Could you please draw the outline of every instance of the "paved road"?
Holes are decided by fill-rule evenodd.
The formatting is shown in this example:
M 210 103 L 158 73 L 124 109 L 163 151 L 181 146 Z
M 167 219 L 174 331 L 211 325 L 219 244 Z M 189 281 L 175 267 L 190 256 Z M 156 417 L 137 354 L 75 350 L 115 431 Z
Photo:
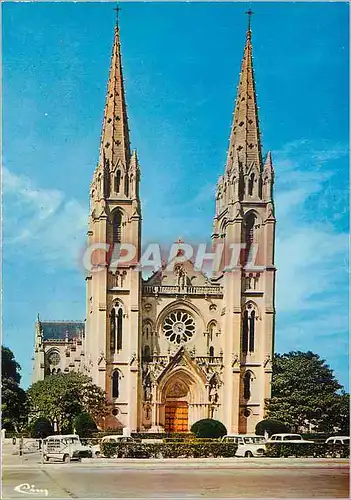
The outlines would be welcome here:
M 258 459 L 254 460 L 234 459 L 223 460 L 162 462 L 158 461 L 133 462 L 121 461 L 115 463 L 93 462 L 70 464 L 37 464 L 30 459 L 20 464 L 18 458 L 16 463 L 3 466 L 3 498 L 44 498 L 45 492 L 29 495 L 13 490 L 16 486 L 27 483 L 37 489 L 48 490 L 48 498 L 156 498 L 178 499 L 198 498 L 349 498 L 348 462 L 344 460 L 319 461 L 306 459 L 298 460 L 290 460 Z

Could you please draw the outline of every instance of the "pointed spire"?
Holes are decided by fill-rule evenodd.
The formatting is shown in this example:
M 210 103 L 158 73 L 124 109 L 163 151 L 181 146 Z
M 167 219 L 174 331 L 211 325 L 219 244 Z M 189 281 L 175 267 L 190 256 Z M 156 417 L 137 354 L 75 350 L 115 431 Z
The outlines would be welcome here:
M 267 172 L 273 173 L 273 165 L 271 152 L 269 151 L 267 154 L 264 165 L 264 171 L 269 171 Z
M 262 192 L 264 200 L 271 200 L 273 196 L 274 171 L 271 152 L 269 151 L 267 154 L 264 165 L 263 170 L 262 176 L 263 186 Z
M 252 10 L 247 13 L 249 16 L 249 21 L 239 83 L 230 138 L 226 170 L 231 170 L 236 151 L 244 171 L 254 162 L 260 171 L 262 163 L 260 137 L 256 93 L 252 57 L 251 30 L 251 20 Z
M 118 16 L 116 22 L 109 78 L 101 140 L 99 161 L 99 165 L 105 167 L 107 162 L 109 170 L 113 169 L 117 163 L 121 162 L 128 169 L 130 158 L 130 146 L 126 104 L 121 60 L 120 37 L 118 22 Z

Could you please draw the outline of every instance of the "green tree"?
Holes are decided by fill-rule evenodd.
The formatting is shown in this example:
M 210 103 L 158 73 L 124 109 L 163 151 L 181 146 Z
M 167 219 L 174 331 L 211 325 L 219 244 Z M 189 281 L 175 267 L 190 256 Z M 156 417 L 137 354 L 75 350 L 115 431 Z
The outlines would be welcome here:
M 53 428 L 51 423 L 47 418 L 43 417 L 39 417 L 34 421 L 30 424 L 31 437 L 36 438 L 40 438 L 42 439 L 54 433 Z
M 28 418 L 27 403 L 27 399 L 25 391 L 19 386 L 21 378 L 20 372 L 21 368 L 15 359 L 13 352 L 8 348 L 2 346 L 1 350 L 2 372 L 2 400 L 1 404 L 2 418 L 2 425 L 5 429 L 12 430 L 19 432 L 26 423 Z
M 301 428 L 311 425 L 315 431 L 328 432 L 345 429 L 346 423 L 349 419 L 349 411 L 347 404 L 349 396 L 341 391 L 342 387 L 334 377 L 333 372 L 323 359 L 313 352 L 294 351 L 286 354 L 276 354 L 273 361 L 272 396 L 266 403 L 267 418 L 281 421 L 287 425 L 296 432 Z
M 75 417 L 74 422 L 74 428 L 79 436 L 82 437 L 90 437 L 92 433 L 97 431 L 97 427 L 94 421 L 89 414 L 85 412 L 86 413 L 81 413 Z
M 56 422 L 58 432 L 71 432 L 74 417 L 81 413 L 86 412 L 90 414 L 95 420 L 103 416 L 106 412 L 107 405 L 104 391 L 99 387 L 92 383 L 91 378 L 81 373 L 74 372 L 70 372 L 66 374 L 58 374 L 49 376 L 33 384 L 27 391 L 30 408 L 30 414 L 34 417 L 42 416 L 47 418 L 54 427 Z
M 290 432 L 290 429 L 282 422 L 276 420 L 270 419 L 265 419 L 259 422 L 258 422 L 255 428 L 255 434 L 264 436 L 266 432 L 267 432 L 269 436 L 280 433 L 286 433 Z

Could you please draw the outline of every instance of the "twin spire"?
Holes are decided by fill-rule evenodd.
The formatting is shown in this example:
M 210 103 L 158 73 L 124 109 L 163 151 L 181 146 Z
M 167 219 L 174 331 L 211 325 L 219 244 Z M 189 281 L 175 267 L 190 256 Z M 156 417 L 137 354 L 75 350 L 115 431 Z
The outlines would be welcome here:
M 230 172 L 234 167 L 238 167 L 245 175 L 253 166 L 257 172 L 262 172 L 263 168 L 258 113 L 252 56 L 251 29 L 251 11 L 249 11 L 249 21 L 237 95 L 229 143 L 229 147 L 226 166 L 226 172 Z M 120 36 L 118 22 L 116 22 L 108 86 L 100 148 L 99 165 L 109 171 L 114 170 L 117 164 L 121 164 L 122 168 L 128 171 L 131 160 L 131 155 L 126 103 L 121 60 Z

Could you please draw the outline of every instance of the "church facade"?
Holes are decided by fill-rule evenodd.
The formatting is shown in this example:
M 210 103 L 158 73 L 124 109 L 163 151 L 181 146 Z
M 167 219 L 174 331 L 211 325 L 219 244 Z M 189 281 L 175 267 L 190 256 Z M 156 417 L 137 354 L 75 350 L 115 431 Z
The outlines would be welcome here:
M 102 428 L 126 428 L 132 431 L 139 430 L 186 432 L 200 418 L 214 418 L 224 423 L 228 432 L 253 433 L 256 425 L 264 416 L 264 400 L 270 396 L 275 316 L 275 270 L 274 259 L 275 225 L 273 194 L 274 171 L 270 152 L 263 159 L 260 136 L 252 57 L 251 27 L 247 33 L 225 169 L 217 184 L 215 213 L 212 234 L 213 248 L 239 246 L 243 248 L 235 265 L 217 272 L 210 277 L 196 267 L 191 260 L 175 261 L 174 267 L 164 264 L 147 279 L 143 278 L 138 262 L 141 255 L 142 213 L 139 189 L 141 170 L 136 151 L 131 151 L 122 68 L 119 26 L 115 30 L 99 157 L 90 188 L 90 208 L 88 234 L 88 248 L 102 243 L 111 248 L 125 243 L 135 248 L 135 261 L 110 267 L 111 253 L 104 253 L 105 265 L 87 275 L 86 322 L 43 322 L 38 319 L 36 325 L 33 382 L 54 373 L 75 370 L 90 374 L 95 383 L 105 390 L 111 411 L 100 423 Z M 178 255 L 182 255 L 182 242 L 178 242 Z M 255 249 L 254 263 L 249 255 Z

